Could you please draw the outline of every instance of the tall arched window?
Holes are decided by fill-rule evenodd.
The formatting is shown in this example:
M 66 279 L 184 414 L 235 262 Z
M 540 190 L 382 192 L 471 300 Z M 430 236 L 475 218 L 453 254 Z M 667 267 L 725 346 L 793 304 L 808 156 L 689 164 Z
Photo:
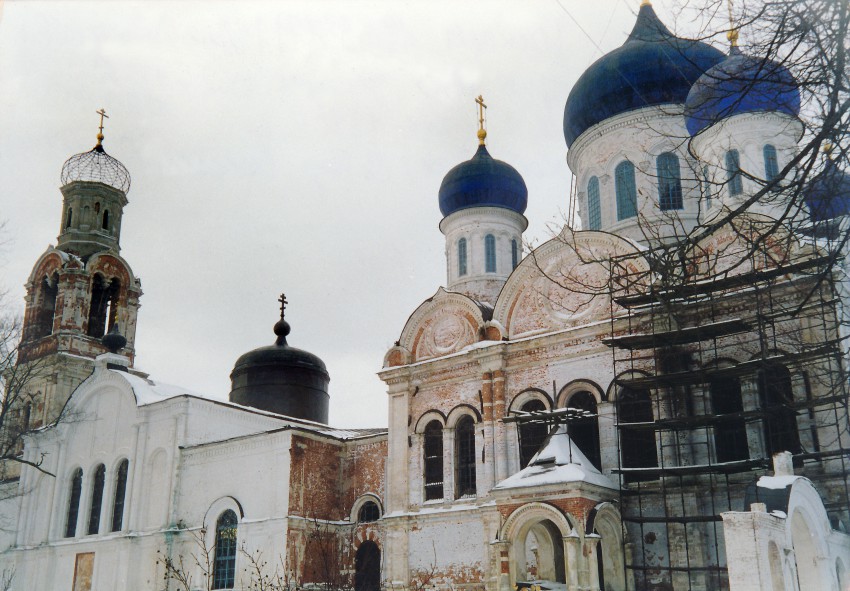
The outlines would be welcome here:
M 123 519 L 129 463 L 126 458 L 119 464 L 116 475 L 115 491 L 112 510 L 112 514 L 111 531 L 115 532 L 121 530 L 123 526 Z
M 425 500 L 442 499 L 444 495 L 443 488 L 443 432 L 441 422 L 434 420 L 427 424 L 424 433 L 423 450 L 424 478 Z
M 116 320 L 120 286 L 118 279 L 114 277 L 108 284 L 102 275 L 96 274 L 92 283 L 89 317 L 87 335 L 99 338 L 104 336 L 112 327 Z
M 571 439 L 594 466 L 599 470 L 601 461 L 596 398 L 589 391 L 580 391 L 571 396 L 566 406 L 586 411 L 594 416 L 574 420 L 569 425 L 569 435 Z
M 775 364 L 760 370 L 758 377 L 758 388 L 764 415 L 763 423 L 765 435 L 766 452 L 769 457 L 780 451 L 788 451 L 795 454 L 802 452 L 796 416 L 796 411 L 792 406 L 794 401 L 793 396 L 791 375 L 787 368 L 781 365 Z
M 234 586 L 237 539 L 237 517 L 234 511 L 228 509 L 220 515 L 216 524 L 213 572 L 213 582 L 212 589 L 230 589 Z
M 639 468 L 654 467 L 658 465 L 656 443 L 654 430 L 645 425 L 632 427 L 625 426 L 629 423 L 650 423 L 654 420 L 650 395 L 649 391 L 624 388 L 619 391 L 617 404 L 618 420 L 620 427 L 620 444 L 622 467 L 627 468 Z M 647 479 L 638 472 L 624 475 L 624 481 L 631 482 Z
M 53 331 L 53 325 L 58 294 L 58 285 L 59 281 L 58 274 L 54 273 L 51 277 L 44 277 L 37 296 L 38 300 L 38 307 L 32 332 L 32 338 L 38 338 L 50 335 Z
M 109 212 L 108 210 L 104 210 L 102 217 L 102 229 L 108 230 L 109 228 Z
M 77 468 L 72 475 L 68 506 L 68 510 L 66 520 L 65 537 L 72 537 L 76 535 L 76 532 L 82 488 L 83 472 L 81 468 Z
M 511 239 L 511 247 L 512 269 L 514 269 L 517 267 L 519 260 L 519 252 L 518 243 L 516 239 Z
M 765 180 L 769 182 L 775 180 L 779 173 L 779 171 L 776 148 L 772 145 L 768 144 L 764 146 L 763 151 L 765 171 Z
M 593 175 L 588 182 L 587 188 L 588 206 L 588 230 L 599 230 L 601 227 L 601 209 L 600 196 L 599 181 L 597 177 Z
M 629 160 L 624 160 L 617 165 L 615 169 L 615 186 L 617 209 L 617 215 L 618 221 L 636 216 L 637 204 L 637 200 L 634 165 Z
M 495 237 L 491 234 L 487 234 L 484 241 L 485 247 L 485 272 L 492 273 L 496 273 L 496 248 Z
M 465 414 L 458 422 L 455 429 L 455 460 L 456 494 L 457 498 L 476 494 L 475 429 L 473 418 Z
M 518 432 L 520 448 L 520 460 L 521 468 L 526 467 L 534 456 L 541 448 L 548 434 L 548 429 L 544 423 L 518 423 Z M 529 412 L 542 411 L 546 409 L 545 405 L 541 400 L 534 399 L 527 402 L 519 409 L 524 412 Z
M 467 242 L 465 238 L 460 238 L 457 243 L 458 265 L 458 276 L 463 276 L 467 274 Z
M 680 166 L 678 157 L 669 151 L 658 156 L 656 161 L 657 167 L 658 188 L 659 194 L 659 205 L 661 210 L 678 210 L 683 208 Z
M 73 209 L 69 208 L 66 215 L 66 221 L 65 226 L 66 228 L 70 228 L 72 224 L 73 218 Z
M 724 462 L 747 459 L 749 456 L 745 420 L 739 416 L 723 416 L 743 412 L 740 381 L 736 378 L 715 378 L 709 382 L 709 391 L 714 414 L 718 416 L 718 421 L 714 427 L 715 453 L 717 462 Z
M 99 533 L 100 518 L 102 505 L 105 481 L 105 466 L 101 463 L 95 470 L 94 475 L 88 525 L 87 531 L 88 535 L 94 535 Z
M 733 149 L 728 151 L 725 156 L 727 175 L 728 186 L 730 195 L 738 195 L 743 192 L 742 177 L 741 173 L 739 152 Z

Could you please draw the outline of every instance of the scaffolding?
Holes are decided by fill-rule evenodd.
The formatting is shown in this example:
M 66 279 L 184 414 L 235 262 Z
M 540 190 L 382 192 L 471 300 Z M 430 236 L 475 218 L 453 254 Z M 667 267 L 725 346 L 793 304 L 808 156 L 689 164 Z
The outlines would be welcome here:
M 624 566 L 636 589 L 712 590 L 729 588 L 721 512 L 744 511 L 746 489 L 760 476 L 771 473 L 771 454 L 781 451 L 792 451 L 796 473 L 811 478 L 824 499 L 833 527 L 848 527 L 850 440 L 848 435 L 847 378 L 840 323 L 840 298 L 832 270 L 837 256 L 826 243 L 811 247 L 806 255 L 795 260 L 780 256 L 774 243 L 753 240 L 742 249 L 718 253 L 693 252 L 674 269 L 652 259 L 652 250 L 611 259 L 609 289 L 611 307 L 610 334 L 603 342 L 611 348 L 616 385 L 612 394 L 617 435 L 620 506 L 628 541 L 624 550 Z M 637 256 L 649 261 L 650 271 L 635 271 Z

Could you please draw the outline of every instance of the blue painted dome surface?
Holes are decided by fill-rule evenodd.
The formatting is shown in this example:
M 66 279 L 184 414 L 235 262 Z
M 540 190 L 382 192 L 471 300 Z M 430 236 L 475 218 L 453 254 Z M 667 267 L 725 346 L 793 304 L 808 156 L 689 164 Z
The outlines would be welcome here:
M 645 5 L 640 8 L 635 26 L 624 44 L 593 63 L 580 78 L 570 93 L 565 107 L 563 127 L 568 147 L 587 129 L 615 115 L 648 106 L 684 103 L 692 84 L 707 70 L 724 59 L 722 52 L 704 43 L 675 37 L 658 18 L 651 6 Z
M 494 159 L 490 156 L 485 146 L 481 145 L 473 157 L 451 169 L 444 178 L 439 189 L 439 206 L 443 215 L 447 216 L 459 210 L 474 207 L 501 207 L 523 214 L 527 206 L 527 188 L 521 175 L 510 165 L 502 161 Z
M 734 47 L 727 58 L 704 73 L 690 90 L 685 105 L 686 125 L 691 137 L 721 120 L 736 114 L 773 111 L 798 116 L 800 109 L 800 96 L 796 80 L 785 67 L 774 62 L 746 55 Z
M 844 172 L 831 160 L 827 159 L 823 169 L 812 182 L 805 194 L 805 200 L 810 210 L 810 216 L 813 221 L 823 221 L 850 214 L 850 175 Z

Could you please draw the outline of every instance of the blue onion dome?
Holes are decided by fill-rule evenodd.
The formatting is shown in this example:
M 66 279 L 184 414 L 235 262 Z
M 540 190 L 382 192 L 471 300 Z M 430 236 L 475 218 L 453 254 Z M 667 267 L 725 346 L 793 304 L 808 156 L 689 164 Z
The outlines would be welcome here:
M 791 73 L 782 65 L 769 60 L 746 55 L 733 45 L 727 58 L 707 71 L 698 79 L 689 92 L 685 105 L 686 126 L 692 137 L 717 122 L 733 115 L 756 112 L 779 112 L 796 117 L 800 110 L 800 95 L 797 83 Z
M 658 18 L 650 4 L 646 3 L 641 6 L 633 29 L 623 45 L 594 62 L 579 79 L 570 93 L 565 107 L 563 129 L 568 148 L 587 129 L 615 115 L 650 106 L 684 103 L 691 86 L 705 71 L 723 60 L 724 53 L 702 42 L 679 38 L 673 35 Z
M 514 167 L 502 161 L 493 159 L 487 151 L 486 146 L 482 144 L 472 158 L 452 168 L 443 179 L 439 191 L 439 206 L 443 215 L 447 216 L 459 210 L 474 207 L 497 207 L 504 208 L 523 214 L 527 206 L 527 187 L 522 177 Z
M 61 181 L 63 186 L 75 181 L 96 182 L 105 184 L 121 191 L 126 195 L 130 188 L 131 181 L 129 172 L 121 162 L 106 153 L 101 143 L 101 137 L 99 136 L 98 143 L 92 150 L 72 156 L 64 163 L 61 173 Z
M 813 180 L 804 195 L 805 202 L 809 208 L 811 219 L 816 222 L 827 220 L 850 214 L 850 175 L 841 170 L 833 160 L 827 158 L 822 170 Z

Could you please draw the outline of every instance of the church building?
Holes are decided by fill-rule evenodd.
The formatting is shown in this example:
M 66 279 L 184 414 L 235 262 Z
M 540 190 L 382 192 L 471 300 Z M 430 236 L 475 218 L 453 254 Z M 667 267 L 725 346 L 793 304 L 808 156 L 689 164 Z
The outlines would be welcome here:
M 834 265 L 850 215 L 850 177 L 827 158 L 822 173 L 803 197 L 788 191 L 802 134 L 800 92 L 789 69 L 745 54 L 732 30 L 729 52 L 672 34 L 645 0 L 623 45 L 591 64 L 566 97 L 563 128 L 579 220 L 570 220 L 558 235 L 530 251 L 523 246 L 529 193 L 521 173 L 488 151 L 484 98 L 478 97 L 479 127 L 472 157 L 433 181 L 445 239 L 446 281 L 413 310 L 379 369 L 388 394 L 389 425 L 367 430 L 328 426 L 330 368 L 316 355 L 289 345 L 305 327 L 289 327 L 285 295 L 267 344 L 246 353 L 234 363 L 228 402 L 159 382 L 133 364 L 142 285 L 120 253 L 121 226 L 130 188 L 130 172 L 104 149 L 102 127 L 93 150 L 73 156 L 63 165 L 59 240 L 38 259 L 29 278 L 19 364 L 38 369 L 14 420 L 27 423 L 21 462 L 4 466 L 0 512 L 0 566 L 12 589 L 129 590 L 195 589 L 454 590 L 485 591 L 850 590 L 850 445 L 845 302 L 850 284 Z

